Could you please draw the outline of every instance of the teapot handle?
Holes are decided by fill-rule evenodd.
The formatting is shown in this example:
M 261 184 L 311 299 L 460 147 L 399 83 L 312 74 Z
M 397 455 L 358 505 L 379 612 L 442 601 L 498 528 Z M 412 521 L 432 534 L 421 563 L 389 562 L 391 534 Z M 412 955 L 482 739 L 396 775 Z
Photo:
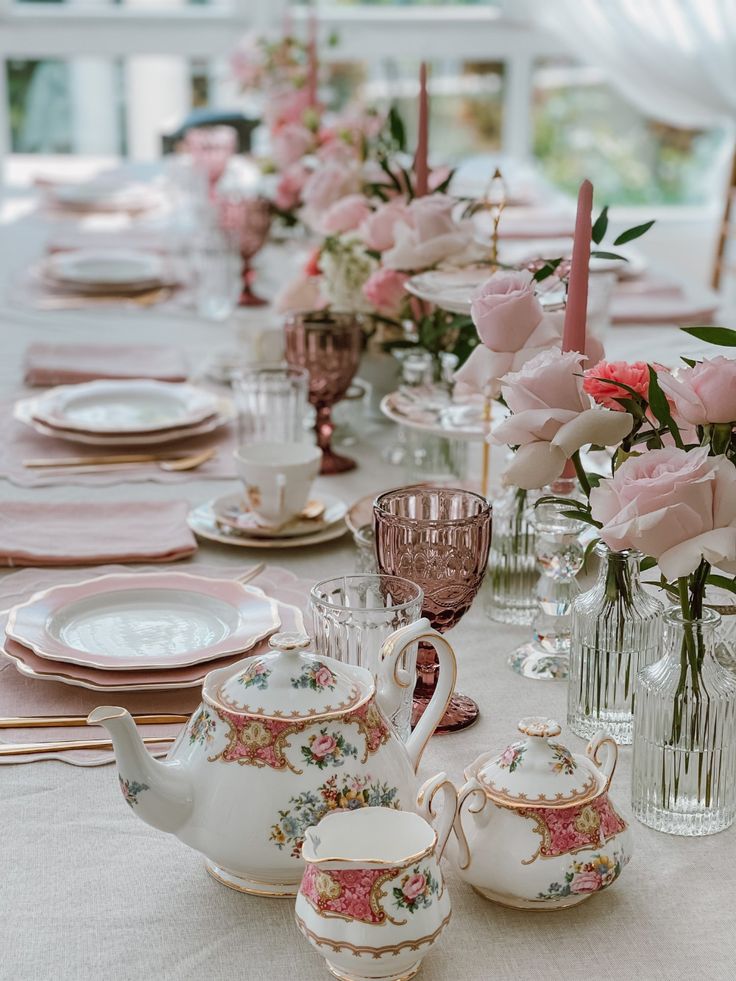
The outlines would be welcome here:
M 451 781 L 443 771 L 426 781 L 418 791 L 417 804 L 420 813 L 435 829 L 438 841 L 436 854 L 437 860 L 441 859 L 456 818 L 457 804 L 457 790 Z M 434 798 L 438 791 L 442 791 L 444 800 L 440 816 L 438 821 L 434 806 Z
M 382 707 L 391 703 L 391 691 L 396 687 L 402 688 L 413 687 L 416 680 L 397 665 L 407 646 L 415 642 L 424 641 L 430 642 L 437 652 L 439 667 L 437 686 L 422 716 L 405 745 L 413 768 L 416 773 L 425 747 L 443 716 L 455 688 L 457 665 L 453 649 L 441 635 L 432 628 L 427 618 L 422 618 L 397 630 L 387 638 L 382 647 L 378 675 L 378 700 Z
M 586 755 L 602 772 L 606 779 L 604 791 L 608 791 L 615 771 L 618 755 L 618 747 L 615 741 L 605 730 L 601 730 L 591 739 L 586 749 Z M 604 757 L 601 761 L 600 752 L 604 748 Z
M 457 797 L 457 806 L 454 827 L 459 846 L 458 864 L 461 870 L 465 870 L 470 866 L 471 858 L 469 847 L 462 823 L 462 808 L 466 801 L 476 795 L 480 797 L 479 803 L 475 806 L 470 803 L 467 809 L 471 814 L 480 813 L 484 808 L 487 801 L 486 795 L 478 781 L 473 777 L 463 786 Z

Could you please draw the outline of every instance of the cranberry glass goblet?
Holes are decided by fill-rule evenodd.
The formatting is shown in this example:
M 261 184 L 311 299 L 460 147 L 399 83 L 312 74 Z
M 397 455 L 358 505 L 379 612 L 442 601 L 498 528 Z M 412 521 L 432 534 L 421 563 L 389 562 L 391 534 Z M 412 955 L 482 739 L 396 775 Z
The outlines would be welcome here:
M 220 227 L 232 240 L 242 259 L 242 289 L 239 299 L 239 306 L 253 307 L 266 305 L 267 301 L 253 292 L 251 285 L 254 273 L 250 261 L 264 245 L 271 226 L 272 216 L 270 204 L 265 198 L 254 196 L 244 196 L 224 195 L 217 202 Z
M 355 461 L 332 451 L 331 442 L 334 425 L 331 415 L 333 405 L 345 396 L 358 367 L 363 341 L 362 318 L 355 314 L 320 311 L 310 311 L 292 314 L 285 322 L 285 353 L 288 364 L 293 367 L 306 368 L 309 373 L 309 400 L 316 410 L 316 441 L 323 453 L 321 471 L 324 475 L 341 473 L 355 468 Z
M 381 573 L 406 578 L 420 586 L 424 594 L 422 613 L 441 634 L 447 631 L 461 619 L 470 607 L 483 581 L 488 561 L 491 533 L 491 508 L 484 497 L 466 490 L 418 485 L 389 491 L 379 496 L 374 503 L 375 544 L 378 568 Z M 413 725 L 418 721 L 432 696 L 437 681 L 438 663 L 434 650 L 428 646 L 420 646 L 417 662 L 418 679 L 414 694 Z M 478 719 L 478 706 L 470 697 L 454 694 L 437 732 L 449 732 L 466 728 Z

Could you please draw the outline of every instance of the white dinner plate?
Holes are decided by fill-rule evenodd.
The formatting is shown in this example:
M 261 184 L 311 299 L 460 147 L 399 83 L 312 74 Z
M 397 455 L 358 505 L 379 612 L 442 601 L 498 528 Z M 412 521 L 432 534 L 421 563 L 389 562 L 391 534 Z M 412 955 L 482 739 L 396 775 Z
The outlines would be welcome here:
M 324 530 L 344 518 L 347 511 L 347 505 L 337 496 L 321 493 L 320 499 L 324 506 L 324 513 L 317 519 L 296 517 L 277 530 L 269 527 L 256 525 L 250 514 L 243 510 L 243 497 L 241 492 L 216 498 L 212 505 L 217 523 L 225 530 L 247 538 L 258 538 L 281 539 L 310 536 Z
M 261 589 L 232 581 L 169 572 L 110 575 L 45 590 L 10 611 L 5 634 L 45 659 L 107 670 L 132 671 L 183 667 L 247 651 L 280 626 L 275 603 Z
M 242 548 L 277 549 L 304 547 L 324 543 L 342 536 L 348 530 L 344 518 L 327 527 L 308 535 L 286 538 L 251 538 L 219 526 L 214 511 L 215 500 L 211 500 L 191 510 L 187 519 L 190 529 L 200 538 Z
M 110 211 L 143 210 L 153 203 L 155 197 L 150 186 L 143 184 L 129 183 L 123 184 L 101 181 L 90 181 L 88 182 L 52 185 L 49 189 L 50 196 L 59 205 L 66 208 L 94 211 Z
M 29 426 L 42 435 L 54 437 L 77 443 L 111 448 L 154 445 L 169 443 L 211 432 L 231 422 L 238 416 L 232 401 L 224 398 L 218 400 L 216 413 L 199 424 L 141 434 L 95 434 L 53 427 L 43 423 L 34 417 L 36 398 L 20 399 L 13 408 L 13 415 L 16 420 Z
M 195 425 L 214 415 L 217 410 L 219 397 L 208 390 L 189 384 L 135 379 L 131 380 L 98 380 L 79 384 L 58 386 L 37 397 L 33 414 L 36 419 L 52 427 L 95 434 L 133 435 Z
M 491 407 L 491 425 L 483 421 L 483 404 L 481 398 L 460 402 L 450 402 L 443 405 L 432 399 L 430 389 L 425 396 L 419 391 L 408 400 L 403 392 L 390 393 L 381 400 L 380 407 L 382 413 L 398 424 L 423 432 L 448 438 L 470 441 L 482 441 L 490 428 L 496 425 L 508 415 L 507 410 L 494 400 Z
M 165 279 L 165 265 L 162 257 L 154 253 L 135 250 L 115 249 L 80 249 L 58 252 L 49 256 L 45 264 L 45 274 L 60 283 L 78 287 L 92 286 L 137 287 L 143 284 L 159 284 Z

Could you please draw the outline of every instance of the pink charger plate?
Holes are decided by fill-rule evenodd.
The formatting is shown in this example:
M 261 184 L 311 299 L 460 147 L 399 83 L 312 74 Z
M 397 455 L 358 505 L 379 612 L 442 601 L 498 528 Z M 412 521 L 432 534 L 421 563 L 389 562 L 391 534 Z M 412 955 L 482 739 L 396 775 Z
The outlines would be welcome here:
M 35 594 L 29 601 L 12 608 L 5 628 L 8 638 L 29 649 L 40 658 L 89 668 L 122 672 L 185 667 L 231 654 L 243 654 L 279 627 L 276 601 L 266 596 L 262 589 L 229 579 L 217 579 L 176 572 L 156 572 L 103 576 L 73 584 L 56 586 Z

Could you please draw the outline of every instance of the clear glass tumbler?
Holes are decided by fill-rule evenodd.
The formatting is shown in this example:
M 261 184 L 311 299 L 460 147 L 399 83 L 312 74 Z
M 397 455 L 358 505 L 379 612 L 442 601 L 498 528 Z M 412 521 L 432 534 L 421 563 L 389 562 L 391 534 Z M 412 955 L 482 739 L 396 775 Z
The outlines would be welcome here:
M 310 594 L 310 605 L 313 621 L 315 645 L 319 653 L 343 662 L 366 668 L 376 677 L 384 641 L 396 630 L 419 619 L 422 614 L 423 593 L 420 587 L 406 579 L 388 575 L 350 575 L 322 581 L 313 587 Z M 409 738 L 411 727 L 413 685 L 404 688 L 389 719 L 405 742 Z M 401 665 L 412 679 L 416 677 L 417 644 L 412 644 L 404 653 Z
M 280 442 L 289 443 L 300 442 L 306 439 L 304 421 L 308 413 L 309 374 L 305 369 L 289 366 L 285 364 L 263 364 L 239 370 L 231 382 L 239 418 L 240 445 L 258 442 Z
M 532 519 L 534 502 L 538 494 L 510 486 L 494 504 L 494 515 L 488 575 L 490 585 L 488 607 L 489 617 L 495 621 L 520 625 L 531 625 L 538 608 L 536 590 L 539 574 L 535 552 L 535 532 Z

